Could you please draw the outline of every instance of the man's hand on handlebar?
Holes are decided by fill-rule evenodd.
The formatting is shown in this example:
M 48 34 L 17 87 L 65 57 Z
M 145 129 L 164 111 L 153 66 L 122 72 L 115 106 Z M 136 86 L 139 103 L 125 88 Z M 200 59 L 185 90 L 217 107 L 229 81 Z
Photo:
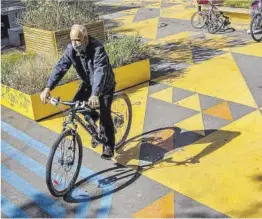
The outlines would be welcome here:
M 97 96 L 91 96 L 88 101 L 88 105 L 92 108 L 98 108 L 100 104 L 99 101 L 99 97 Z
M 45 88 L 41 94 L 40 93 L 40 98 L 43 104 L 44 103 L 45 104 L 47 99 L 50 95 L 50 88 Z

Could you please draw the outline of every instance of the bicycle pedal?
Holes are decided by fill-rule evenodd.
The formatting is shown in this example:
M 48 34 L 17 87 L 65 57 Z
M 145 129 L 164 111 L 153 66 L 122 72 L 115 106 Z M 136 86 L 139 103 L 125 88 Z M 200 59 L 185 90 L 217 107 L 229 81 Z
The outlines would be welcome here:
M 96 148 L 97 147 L 99 143 L 93 138 L 92 137 L 91 144 L 92 148 Z

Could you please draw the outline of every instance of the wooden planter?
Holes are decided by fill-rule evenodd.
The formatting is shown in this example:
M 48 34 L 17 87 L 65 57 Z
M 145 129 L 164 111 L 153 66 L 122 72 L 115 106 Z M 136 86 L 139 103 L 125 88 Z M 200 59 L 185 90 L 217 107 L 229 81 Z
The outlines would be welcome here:
M 31 95 L 26 94 L 18 90 L 9 87 L 5 85 L 1 84 L 2 89 L 1 98 L 1 104 L 31 119 L 36 121 L 41 119 L 58 113 L 61 110 L 50 104 L 42 104 L 40 100 L 40 93 L 38 93 Z M 116 91 L 122 90 L 142 83 L 150 80 L 150 67 L 149 60 L 143 60 L 131 64 L 114 69 L 117 84 Z M 73 97 L 81 81 L 74 81 L 57 87 L 51 92 L 52 96 L 56 97 L 60 96 L 62 100 L 71 100 Z
M 23 29 L 24 33 L 24 37 L 27 51 L 31 51 L 37 53 L 43 53 L 52 54 L 56 56 L 57 56 L 60 51 L 64 51 L 68 43 L 70 43 L 70 38 L 69 36 L 70 32 L 70 28 L 66 29 L 67 30 L 50 31 L 24 26 Z M 91 35 L 97 39 L 103 41 L 105 41 L 106 38 L 104 28 L 104 21 L 98 21 L 87 25 L 85 25 L 90 35 Z

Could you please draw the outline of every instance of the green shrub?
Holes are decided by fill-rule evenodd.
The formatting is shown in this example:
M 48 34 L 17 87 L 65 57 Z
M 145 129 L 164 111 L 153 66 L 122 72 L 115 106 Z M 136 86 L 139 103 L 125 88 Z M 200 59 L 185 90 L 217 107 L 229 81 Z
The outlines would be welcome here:
M 46 85 L 51 72 L 53 68 L 57 61 L 53 57 L 49 56 L 44 56 L 33 54 L 28 53 L 24 54 L 21 52 L 11 52 L 6 54 L 2 55 L 1 66 L 1 83 L 11 87 L 28 94 L 33 94 L 42 91 Z M 72 67 L 62 80 L 61 79 L 60 85 L 70 81 L 77 79 L 77 75 Z
M 74 24 L 87 24 L 96 20 L 97 20 L 97 16 L 95 12 L 95 5 L 92 1 L 70 0 L 66 1 L 56 0 L 24 0 L 24 2 L 26 9 L 21 15 L 17 22 L 23 25 L 52 31 L 70 28 Z
M 42 91 L 46 85 L 51 72 L 58 60 L 51 56 L 43 56 L 30 53 L 25 53 L 17 51 L 13 51 L 2 55 L 2 62 L 1 70 L 2 72 L 1 83 L 21 91 L 28 94 L 33 94 Z M 146 48 L 144 44 L 139 37 L 129 36 L 121 36 L 117 38 L 109 37 L 109 41 L 105 43 L 105 48 L 109 56 L 110 62 L 114 68 L 140 60 L 147 58 L 149 55 L 148 49 Z M 63 84 L 78 78 L 74 68 L 72 67 L 59 84 Z
M 140 37 L 136 36 L 127 36 L 123 35 L 115 38 L 111 37 L 110 36 L 108 42 L 105 43 L 105 49 L 110 59 L 110 62 L 113 67 L 114 68 L 128 64 L 132 63 L 136 61 L 144 59 L 149 57 L 149 51 L 148 49 L 142 41 Z
M 251 8 L 251 0 L 225 0 L 224 2 L 224 6 L 232 7 L 247 8 Z

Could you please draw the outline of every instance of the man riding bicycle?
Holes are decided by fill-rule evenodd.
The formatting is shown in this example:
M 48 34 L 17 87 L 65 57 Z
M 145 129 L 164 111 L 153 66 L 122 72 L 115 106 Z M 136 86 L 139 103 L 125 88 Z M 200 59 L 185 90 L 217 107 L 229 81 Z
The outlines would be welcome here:
M 107 143 L 103 147 L 103 153 L 101 157 L 108 160 L 114 156 L 115 138 L 114 127 L 111 114 L 111 106 L 115 89 L 116 82 L 115 81 L 114 73 L 107 54 L 102 44 L 96 39 L 89 35 L 85 26 L 76 24 L 71 27 L 70 36 L 71 43 L 67 47 L 64 54 L 55 66 L 50 76 L 46 87 L 43 91 L 40 96 L 42 102 L 45 103 L 48 96 L 50 96 L 50 90 L 51 92 L 73 64 L 82 82 L 72 101 L 82 101 L 86 100 L 91 108 L 100 107 L 100 126 L 103 130 L 107 138 Z M 92 119 L 97 120 L 98 118 L 98 114 L 92 114 Z

